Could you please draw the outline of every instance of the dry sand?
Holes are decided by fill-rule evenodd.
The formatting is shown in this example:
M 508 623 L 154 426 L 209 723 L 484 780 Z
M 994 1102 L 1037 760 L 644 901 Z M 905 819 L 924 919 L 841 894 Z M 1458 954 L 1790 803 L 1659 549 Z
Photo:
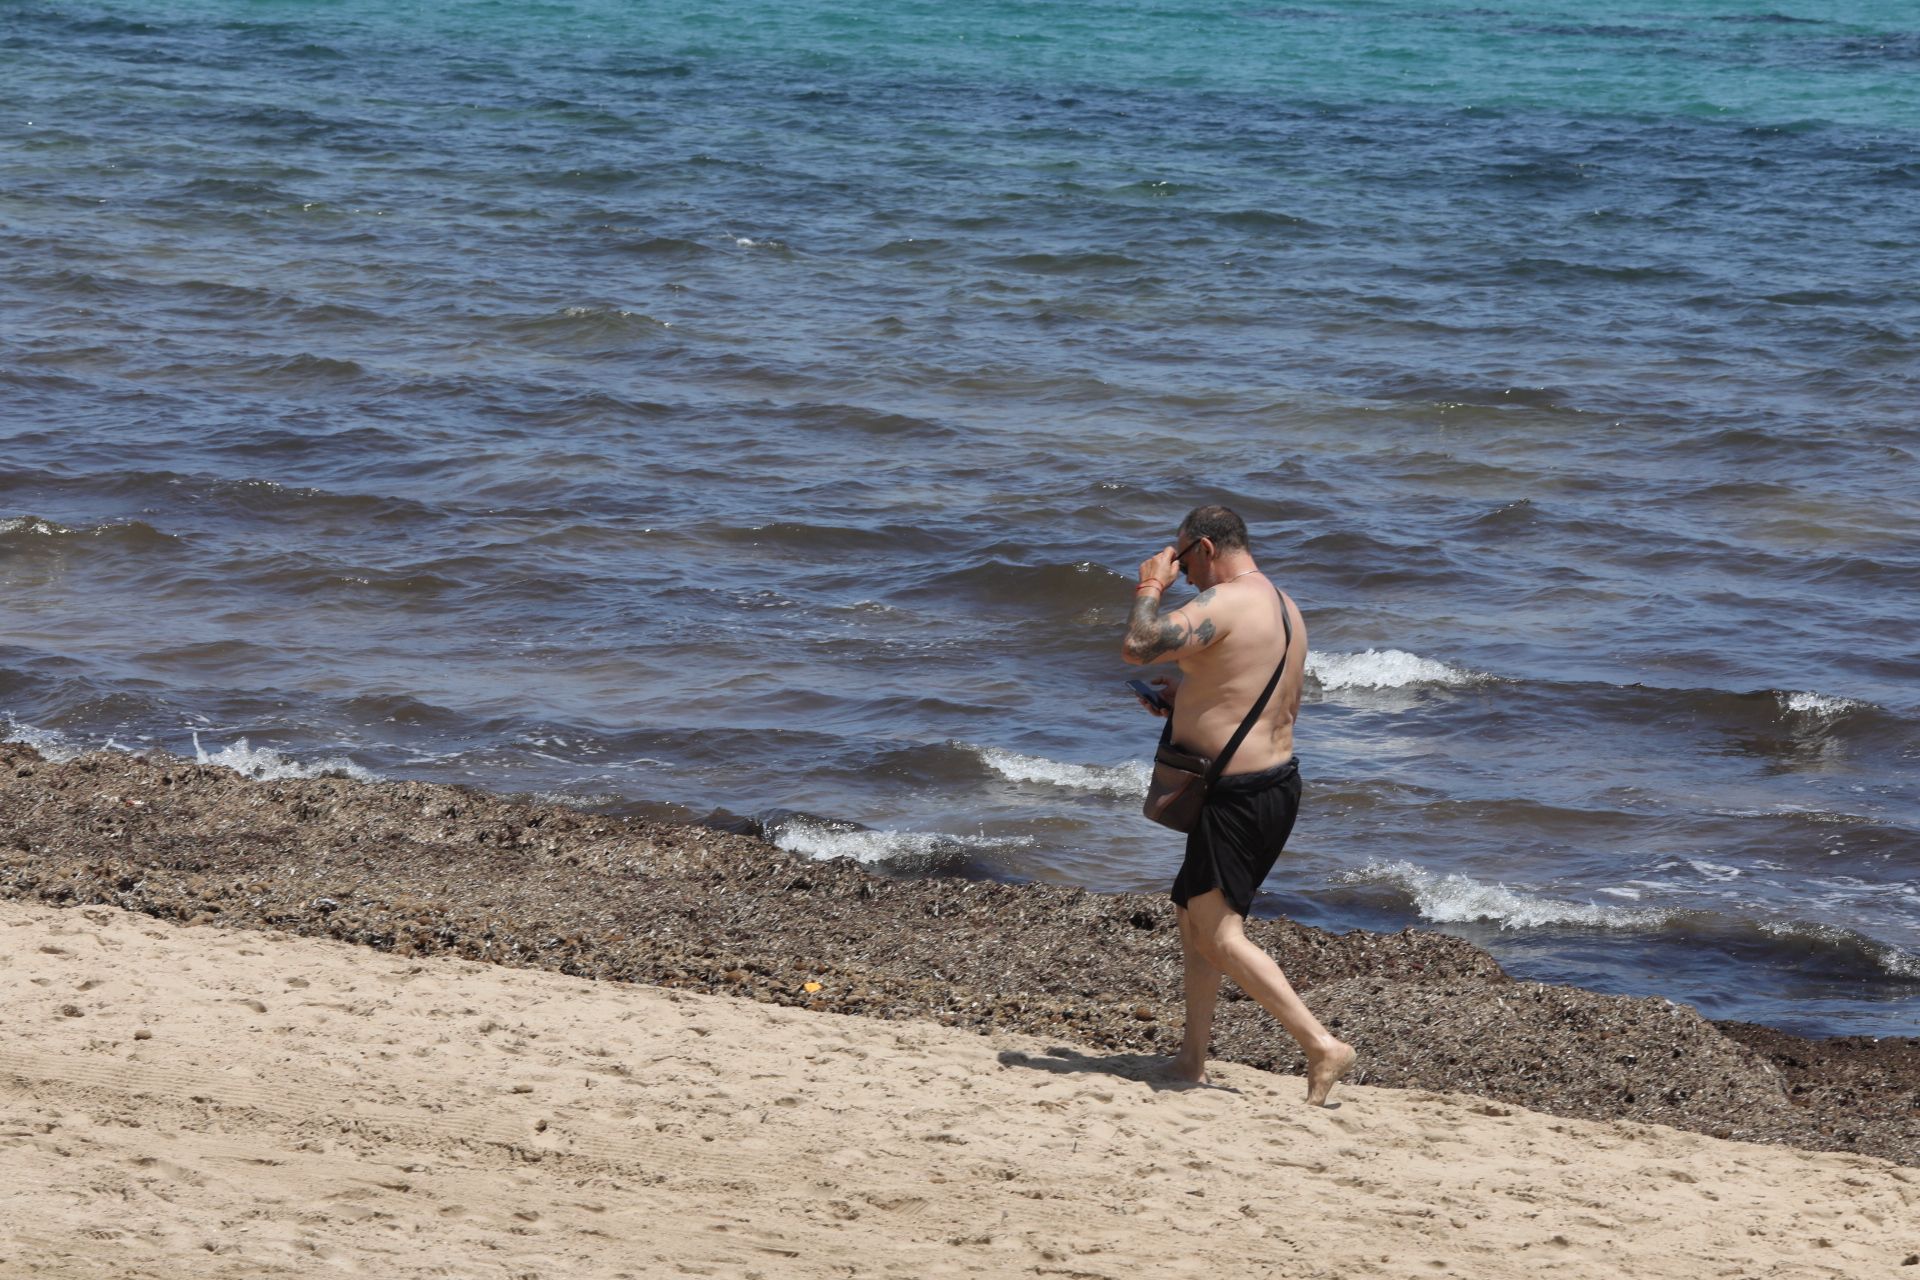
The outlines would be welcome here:
M 1560 1119 L 1463 1095 L 1342 1086 L 1335 1109 L 1307 1108 L 1300 1079 L 1223 1064 L 1220 1090 L 1160 1087 L 1150 1056 L 1099 1056 L 1030 1036 L 854 1018 L 754 1002 L 442 958 L 415 960 L 323 940 L 166 923 L 109 908 L 0 903 L 0 983 L 9 1016 L 0 1047 L 0 1275 L 186 1278 L 332 1275 L 521 1277 L 1057 1275 L 1751 1277 L 1920 1276 L 1920 1173 L 1869 1157 L 1730 1142 L 1656 1126 Z

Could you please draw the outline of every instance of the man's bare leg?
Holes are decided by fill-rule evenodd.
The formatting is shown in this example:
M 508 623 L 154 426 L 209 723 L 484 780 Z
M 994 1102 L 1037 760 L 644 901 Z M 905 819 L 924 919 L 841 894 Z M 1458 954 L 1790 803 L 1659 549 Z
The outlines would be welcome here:
M 1183 955 L 1186 1017 L 1182 1045 L 1169 1070 L 1178 1078 L 1201 1084 L 1208 1083 L 1206 1067 L 1214 1016 L 1222 974 L 1203 951 L 1192 920 L 1187 910 L 1176 905 L 1175 909 L 1180 929 Z
M 1322 1106 L 1334 1084 L 1351 1069 L 1357 1053 L 1327 1032 L 1296 993 L 1276 962 L 1245 936 L 1242 917 L 1228 905 L 1218 888 L 1190 899 L 1182 916 L 1199 948 L 1214 965 L 1278 1020 L 1307 1056 L 1308 1102 Z

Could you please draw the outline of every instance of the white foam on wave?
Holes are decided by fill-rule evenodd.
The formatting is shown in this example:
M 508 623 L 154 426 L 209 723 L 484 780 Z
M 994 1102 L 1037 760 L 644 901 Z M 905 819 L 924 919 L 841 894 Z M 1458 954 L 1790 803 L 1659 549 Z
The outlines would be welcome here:
M 1307 671 L 1326 691 L 1353 689 L 1398 689 L 1417 685 L 1460 686 L 1489 679 L 1479 673 L 1397 649 L 1381 650 L 1370 649 L 1357 653 L 1308 654 Z
M 1073 764 L 996 748 L 965 744 L 958 744 L 977 756 L 992 771 L 1013 782 L 1038 783 L 1069 789 L 1122 797 L 1144 796 L 1151 777 L 1151 768 L 1141 761 L 1112 766 Z
M 630 309 L 610 306 L 593 306 L 573 305 L 561 309 L 558 314 L 565 319 L 639 319 L 663 328 L 672 327 L 670 322 L 662 321 L 648 314 Z
M 1685 858 L 1680 861 L 1704 879 L 1713 882 L 1724 882 L 1739 878 L 1744 873 L 1742 868 L 1725 864 L 1716 863 L 1703 858 Z M 1662 865 L 1662 869 L 1676 865 L 1670 862 Z
M 1822 694 L 1815 691 L 1797 691 L 1777 695 L 1783 708 L 1788 714 L 1808 716 L 1820 720 L 1830 720 L 1849 712 L 1864 708 L 1869 704 L 1853 699 Z
M 1870 937 L 1859 932 L 1842 926 L 1787 920 L 1760 922 L 1760 930 L 1772 936 L 1790 940 L 1811 938 L 1830 945 L 1854 945 L 1890 976 L 1920 981 L 1920 954 Z
M 34 748 L 48 763 L 62 763 L 84 754 L 89 749 L 57 730 L 43 729 L 18 720 L 11 713 L 4 715 L 5 730 L 0 740 L 23 743 Z
M 0 520 L 0 535 L 21 532 L 51 537 L 57 534 L 71 533 L 72 529 L 35 517 L 15 517 Z
M 1034 843 L 1031 837 L 1006 838 L 970 835 L 832 827 L 797 820 L 777 827 L 770 839 L 780 849 L 823 860 L 847 856 L 864 864 L 928 858 L 958 849 L 1025 847 Z
M 1893 976 L 1920 981 L 1920 954 L 1887 945 L 1876 945 L 1871 948 L 1877 963 Z
M 1339 878 L 1344 883 L 1390 883 L 1409 893 L 1420 916 L 1438 923 L 1495 922 L 1502 930 L 1571 925 L 1595 928 L 1642 929 L 1657 927 L 1672 917 L 1668 911 L 1563 901 L 1495 884 L 1487 884 L 1457 873 L 1437 875 L 1406 861 L 1386 863 L 1375 862 Z
M 527 796 L 531 801 L 538 804 L 582 810 L 609 806 L 622 803 L 623 797 L 610 793 L 596 793 L 578 794 L 555 791 L 536 791 Z
M 304 763 L 269 748 L 251 748 L 244 737 L 211 754 L 201 744 L 196 731 L 192 735 L 197 763 L 228 767 L 248 777 L 263 781 L 343 775 L 359 781 L 379 781 L 379 777 L 343 756 Z M 0 740 L 24 743 L 35 748 L 48 763 L 63 763 L 93 751 L 137 751 L 110 738 L 96 745 L 80 742 L 60 731 L 40 728 L 21 721 L 9 713 L 4 715 L 4 733 L 0 733 Z
M 226 767 L 254 780 L 269 781 L 337 776 L 343 776 L 359 781 L 378 781 L 379 777 L 345 757 L 303 762 L 270 748 L 251 748 L 245 736 L 211 754 L 203 748 L 196 731 L 192 736 L 198 764 Z

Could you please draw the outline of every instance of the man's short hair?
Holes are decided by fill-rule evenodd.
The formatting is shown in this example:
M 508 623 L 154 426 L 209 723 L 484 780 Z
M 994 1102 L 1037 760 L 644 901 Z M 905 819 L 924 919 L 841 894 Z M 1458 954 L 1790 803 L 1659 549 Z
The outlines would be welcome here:
M 1247 528 L 1242 518 L 1229 508 L 1222 505 L 1207 505 L 1196 508 L 1187 515 L 1180 526 L 1182 532 L 1189 541 L 1203 537 L 1210 539 L 1217 551 L 1246 550 L 1249 546 Z

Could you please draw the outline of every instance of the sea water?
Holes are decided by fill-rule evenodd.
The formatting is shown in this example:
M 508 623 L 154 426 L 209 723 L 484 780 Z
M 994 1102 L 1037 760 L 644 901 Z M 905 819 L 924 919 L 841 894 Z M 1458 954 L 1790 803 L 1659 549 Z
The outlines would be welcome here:
M 1118 647 L 1135 570 L 1197 502 L 1227 501 L 1249 519 L 1259 561 L 1305 610 L 1314 646 L 1298 741 L 1308 785 L 1301 825 L 1256 907 L 1333 928 L 1444 928 L 1489 946 L 1516 975 L 1688 1001 L 1707 1013 L 1815 1032 L 1920 1033 L 1920 542 L 1920 280 L 1920 14 L 1891 0 L 1562 2 L 685 4 L 54 3 L 0 7 L 0 723 L 50 752 L 158 746 L 272 777 L 323 769 L 479 784 L 603 809 L 750 825 L 789 849 L 895 869 L 1162 891 L 1180 848 L 1136 812 L 1156 728 L 1125 691 Z

